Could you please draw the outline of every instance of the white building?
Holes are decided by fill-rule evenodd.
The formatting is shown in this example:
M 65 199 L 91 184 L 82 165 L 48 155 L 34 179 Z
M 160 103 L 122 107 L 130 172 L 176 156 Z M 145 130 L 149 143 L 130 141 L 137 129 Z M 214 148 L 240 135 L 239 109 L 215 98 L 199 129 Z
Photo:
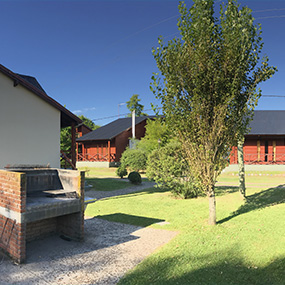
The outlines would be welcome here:
M 5 67 L 0 65 L 0 141 L 0 169 L 10 166 L 17 165 L 39 165 L 44 166 L 48 165 L 54 168 L 60 168 L 60 129 L 68 126 L 72 126 L 73 136 L 73 153 L 75 162 L 75 127 L 81 120 L 53 99 L 47 95 L 34 77 L 27 76 L 14 73 Z

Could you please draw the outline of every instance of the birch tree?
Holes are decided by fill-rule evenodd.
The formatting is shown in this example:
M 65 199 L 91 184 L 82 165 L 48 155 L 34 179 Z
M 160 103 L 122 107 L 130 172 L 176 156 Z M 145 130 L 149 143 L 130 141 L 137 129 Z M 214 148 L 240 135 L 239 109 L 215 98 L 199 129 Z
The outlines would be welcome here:
M 256 89 L 259 83 L 268 80 L 277 69 L 268 65 L 268 57 L 260 58 L 263 45 L 260 25 L 255 25 L 250 9 L 246 7 L 240 7 L 236 1 L 232 0 L 220 5 L 219 18 L 214 15 L 214 0 L 194 0 L 193 6 L 188 10 L 183 2 L 178 5 L 180 16 L 177 24 L 180 36 L 165 43 L 161 36 L 158 41 L 158 47 L 153 49 L 153 54 L 159 70 L 152 78 L 151 88 L 155 95 L 161 102 L 163 112 L 166 122 L 182 144 L 184 153 L 193 174 L 202 186 L 209 199 L 209 224 L 216 224 L 215 184 L 218 176 L 227 164 L 232 146 L 237 145 L 237 134 L 243 135 L 246 131 L 254 109 L 262 92 Z

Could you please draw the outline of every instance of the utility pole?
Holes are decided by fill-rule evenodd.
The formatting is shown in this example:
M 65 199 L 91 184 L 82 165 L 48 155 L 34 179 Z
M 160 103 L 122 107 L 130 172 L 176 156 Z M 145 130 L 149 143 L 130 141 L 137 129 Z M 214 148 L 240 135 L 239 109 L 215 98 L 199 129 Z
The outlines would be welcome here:
M 132 138 L 135 139 L 135 110 L 133 110 L 132 113 Z

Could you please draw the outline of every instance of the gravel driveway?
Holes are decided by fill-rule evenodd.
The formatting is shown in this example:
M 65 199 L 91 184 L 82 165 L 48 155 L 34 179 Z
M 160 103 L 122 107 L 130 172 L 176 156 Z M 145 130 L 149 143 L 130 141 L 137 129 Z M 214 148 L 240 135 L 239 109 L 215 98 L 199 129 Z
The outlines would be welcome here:
M 123 275 L 139 263 L 150 254 L 176 236 L 178 232 L 173 232 L 165 230 L 146 228 L 118 223 L 108 221 L 96 218 L 90 218 L 85 220 L 85 242 L 66 241 L 57 236 L 53 236 L 48 238 L 31 242 L 27 244 L 27 259 L 26 264 L 19 265 L 15 265 L 6 257 L 0 257 L 0 284 L 90 284 L 116 284 Z

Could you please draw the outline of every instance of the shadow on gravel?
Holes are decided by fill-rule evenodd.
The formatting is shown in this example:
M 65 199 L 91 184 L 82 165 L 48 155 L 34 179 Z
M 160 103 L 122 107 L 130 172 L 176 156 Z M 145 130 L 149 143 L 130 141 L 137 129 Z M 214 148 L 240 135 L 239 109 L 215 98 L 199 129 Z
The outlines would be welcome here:
M 121 213 L 114 213 L 116 214 L 103 215 L 99 215 L 95 217 L 98 218 L 103 219 L 114 222 L 119 222 L 121 223 L 135 225 L 145 227 L 149 226 L 156 223 L 163 222 L 164 222 L 164 220 L 151 218 L 141 216 L 129 215 Z
M 85 234 L 84 241 L 80 242 L 60 238 L 59 235 L 55 235 L 27 243 L 27 258 L 26 263 L 33 263 L 50 261 L 64 259 L 68 259 L 74 256 L 85 254 L 89 252 L 105 249 L 140 238 L 131 234 L 138 229 L 138 227 L 119 223 L 112 223 L 106 220 L 100 219 L 92 218 L 85 220 Z

